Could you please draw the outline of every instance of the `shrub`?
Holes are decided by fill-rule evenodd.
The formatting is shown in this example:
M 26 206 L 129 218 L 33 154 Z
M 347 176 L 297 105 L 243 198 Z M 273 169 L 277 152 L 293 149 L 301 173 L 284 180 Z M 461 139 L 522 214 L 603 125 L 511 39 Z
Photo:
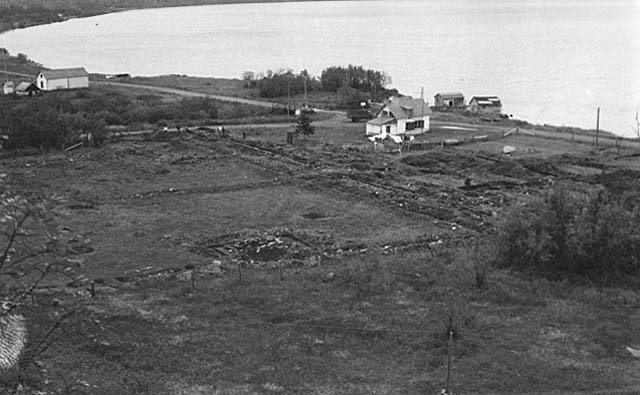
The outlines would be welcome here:
M 562 189 L 556 189 L 542 199 L 512 211 L 501 225 L 496 244 L 497 250 L 496 262 L 502 266 L 549 276 L 573 277 L 578 276 L 604 285 L 621 280 L 626 276 L 637 274 L 640 270 L 640 231 L 636 225 L 640 219 L 640 211 L 637 204 L 632 205 L 623 197 L 616 197 L 607 191 L 600 191 L 592 194 L 569 192 Z

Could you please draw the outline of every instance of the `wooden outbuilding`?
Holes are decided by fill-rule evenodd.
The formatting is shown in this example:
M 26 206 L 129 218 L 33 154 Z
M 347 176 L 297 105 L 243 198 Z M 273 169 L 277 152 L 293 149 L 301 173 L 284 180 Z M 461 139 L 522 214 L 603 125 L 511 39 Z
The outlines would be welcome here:
M 34 83 L 26 81 L 22 81 L 24 82 L 19 83 L 17 87 L 15 89 L 15 94 L 21 96 L 32 96 L 36 95 L 40 93 L 40 91 L 36 85 Z
M 465 107 L 464 96 L 461 92 L 447 92 L 445 93 L 439 93 L 434 96 L 434 106 L 437 108 L 461 108 Z
M 499 114 L 501 113 L 502 105 L 500 99 L 496 96 L 475 96 L 469 101 L 469 105 L 468 107 L 469 111 L 479 113 L 488 113 Z
M 13 81 L 6 80 L 8 81 L 3 82 L 3 94 L 6 95 L 13 94 L 14 92 L 14 85 Z

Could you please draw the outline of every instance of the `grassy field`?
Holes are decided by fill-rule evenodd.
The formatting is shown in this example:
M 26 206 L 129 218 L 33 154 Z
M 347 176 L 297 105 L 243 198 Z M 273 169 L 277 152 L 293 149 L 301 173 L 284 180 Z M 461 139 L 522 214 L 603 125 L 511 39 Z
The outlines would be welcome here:
M 640 295 L 633 289 L 595 287 L 581 283 L 545 280 L 489 267 L 486 287 L 476 288 L 474 264 L 486 264 L 487 251 L 477 253 L 468 247 L 471 238 L 488 243 L 493 228 L 511 207 L 533 199 L 555 183 L 594 185 L 605 175 L 629 168 L 637 148 L 595 150 L 589 144 L 518 135 L 477 143 L 398 154 L 374 153 L 363 135 L 363 125 L 336 119 L 320 122 L 313 137 L 297 139 L 295 147 L 283 144 L 287 127 L 238 126 L 230 129 L 231 138 L 219 138 L 209 132 L 183 133 L 169 139 L 116 141 L 102 147 L 40 156 L 6 157 L 2 161 L 2 188 L 29 196 L 58 194 L 68 200 L 56 219 L 56 226 L 85 244 L 83 273 L 98 283 L 96 298 L 84 288 L 43 288 L 25 311 L 33 338 L 45 330 L 53 302 L 79 310 L 63 327 L 59 340 L 40 357 L 41 367 L 30 366 L 24 379 L 30 390 L 73 388 L 67 393 L 118 394 L 435 394 L 445 386 L 447 361 L 447 325 L 452 318 L 454 329 L 451 387 L 456 394 L 632 394 L 640 392 L 639 362 L 624 347 L 640 343 L 638 334 Z M 519 147 L 512 156 L 500 156 L 503 145 Z M 0 382 L 11 382 L 12 371 L 2 373 Z M 43 382 L 43 367 L 51 383 Z M 463 188 L 469 178 L 474 189 Z

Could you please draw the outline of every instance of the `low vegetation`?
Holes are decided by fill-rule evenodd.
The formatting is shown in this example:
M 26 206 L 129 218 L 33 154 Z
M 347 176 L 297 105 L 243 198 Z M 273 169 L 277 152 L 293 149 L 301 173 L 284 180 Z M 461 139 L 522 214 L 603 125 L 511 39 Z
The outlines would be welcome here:
M 544 197 L 530 204 L 514 209 L 508 216 L 497 239 L 498 253 L 496 260 L 499 265 L 554 278 L 583 278 L 601 286 L 634 284 L 640 271 L 640 231 L 637 225 L 640 219 L 640 204 L 637 193 L 614 194 L 607 190 L 588 192 L 573 191 L 557 188 Z
M 9 75 L 5 75 L 4 71 L 14 72 L 33 76 L 34 78 L 38 71 L 43 69 L 42 65 L 29 59 L 27 55 L 20 53 L 16 55 L 12 55 L 9 51 L 4 48 L 0 48 L 0 66 L 2 67 L 2 71 L 0 71 L 0 82 L 4 82 L 5 78 L 9 80 L 15 79 Z
M 286 115 L 286 110 L 279 107 L 258 107 L 245 104 L 222 102 L 207 98 L 187 98 L 167 100 L 161 96 L 146 93 L 133 95 L 114 88 L 103 87 L 74 91 L 47 92 L 35 97 L 4 97 L 0 109 L 0 132 L 8 138 L 3 145 L 5 149 L 36 148 L 42 150 L 59 149 L 78 141 L 79 136 L 91 133 L 94 139 L 98 142 L 105 136 L 107 126 L 125 126 L 130 129 L 153 128 L 166 125 L 177 126 L 200 125 L 247 118 L 253 120 L 282 115 Z

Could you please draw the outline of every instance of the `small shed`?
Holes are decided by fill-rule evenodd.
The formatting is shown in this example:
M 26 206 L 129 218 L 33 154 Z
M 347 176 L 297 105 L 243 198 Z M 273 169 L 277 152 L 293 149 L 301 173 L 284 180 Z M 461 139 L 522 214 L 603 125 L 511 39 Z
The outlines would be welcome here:
M 6 95 L 13 94 L 14 92 L 14 85 L 13 81 L 6 80 L 8 81 L 3 82 L 3 94 Z
M 464 95 L 459 92 L 447 92 L 443 93 L 439 93 L 434 96 L 434 106 L 438 108 L 462 108 L 465 106 L 464 99 Z
M 76 68 L 71 68 L 48 70 L 44 70 L 39 72 L 36 78 L 37 87 L 41 90 L 46 91 L 65 89 L 87 88 L 89 85 L 89 79 L 87 71 L 82 67 L 78 67 Z
M 496 96 L 475 96 L 469 101 L 469 105 L 468 107 L 469 111 L 479 113 L 488 113 L 499 114 L 501 113 L 502 105 L 500 99 Z
M 17 87 L 15 89 L 15 94 L 19 95 L 20 96 L 33 96 L 39 94 L 40 90 L 38 88 L 34 83 L 26 81 L 22 81 L 24 82 L 19 83 Z

